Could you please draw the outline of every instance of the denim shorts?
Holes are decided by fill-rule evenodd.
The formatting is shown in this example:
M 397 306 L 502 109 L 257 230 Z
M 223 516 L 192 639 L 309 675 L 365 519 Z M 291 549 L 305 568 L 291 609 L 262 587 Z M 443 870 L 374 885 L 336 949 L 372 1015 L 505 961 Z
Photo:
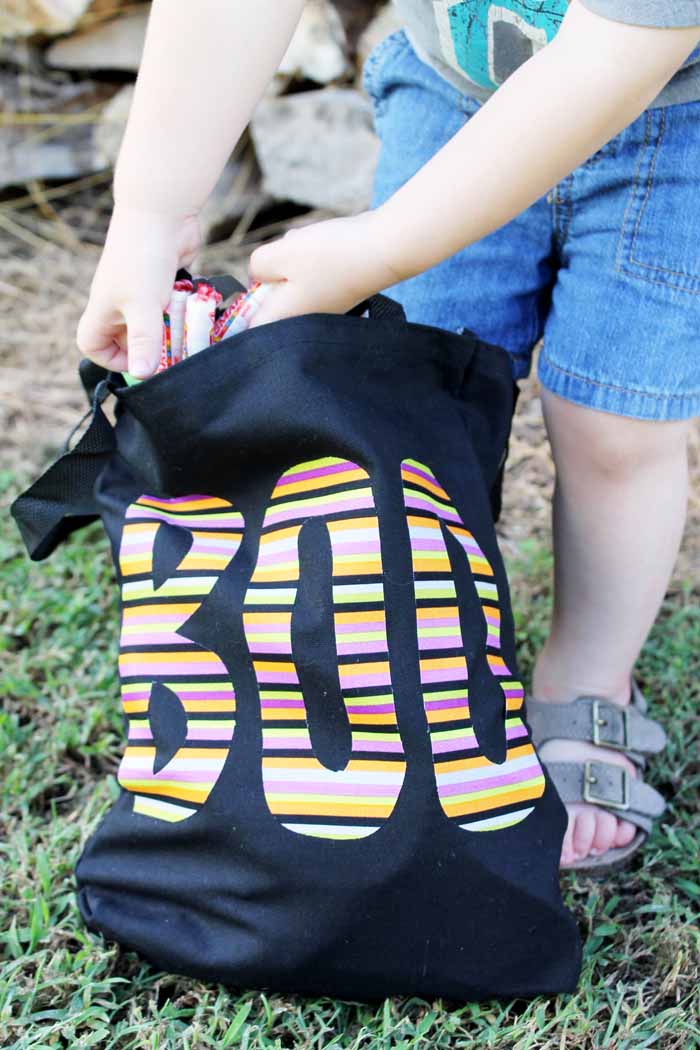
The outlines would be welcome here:
M 647 110 L 616 137 L 508 224 L 421 274 L 386 290 L 405 307 L 408 320 L 458 331 L 467 328 L 510 352 L 516 380 L 529 374 L 534 346 L 543 338 L 537 369 L 542 386 L 563 398 L 594 409 L 648 420 L 678 420 L 700 414 L 700 101 Z M 372 205 L 379 206 L 430 159 L 482 105 L 459 91 L 416 55 L 403 28 L 379 42 L 366 60 L 362 81 L 373 103 L 376 128 L 381 142 Z

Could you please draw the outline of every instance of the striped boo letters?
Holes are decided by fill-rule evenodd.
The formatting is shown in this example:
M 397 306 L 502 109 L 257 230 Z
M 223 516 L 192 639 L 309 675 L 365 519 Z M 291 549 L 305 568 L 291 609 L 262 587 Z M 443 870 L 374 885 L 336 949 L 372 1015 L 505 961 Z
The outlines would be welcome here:
M 396 714 L 386 622 L 379 523 L 369 475 L 359 464 L 329 455 L 287 469 L 275 485 L 263 520 L 257 562 L 244 598 L 243 627 L 258 687 L 262 728 L 262 775 L 264 795 L 270 813 L 291 833 L 334 839 L 356 839 L 372 835 L 390 818 L 401 792 L 407 762 Z M 133 794 L 134 813 L 172 823 L 192 817 L 205 805 L 231 752 L 236 720 L 236 697 L 230 674 L 220 656 L 187 637 L 186 628 L 238 552 L 246 528 L 242 514 L 227 499 L 198 495 L 164 499 L 144 494 L 127 508 L 119 553 L 123 607 L 119 665 L 123 706 L 128 720 L 128 741 L 117 776 L 122 787 Z M 521 715 L 523 692 L 501 655 L 499 595 L 491 565 L 429 466 L 408 458 L 401 463 L 402 488 L 413 569 L 417 652 L 423 705 L 431 746 L 437 795 L 446 819 L 467 831 L 491 831 L 524 821 L 544 791 L 545 779 Z M 328 769 L 314 754 L 306 706 L 292 649 L 292 621 L 300 577 L 299 536 L 306 520 L 320 518 L 327 530 L 332 558 L 333 621 L 338 682 L 351 735 L 351 754 L 343 770 Z M 464 553 L 482 614 L 486 662 L 504 712 L 506 757 L 496 764 L 483 753 L 470 716 L 469 669 L 461 630 L 456 587 L 443 530 L 452 535 Z M 185 716 L 184 740 L 160 769 L 156 767 L 156 745 L 148 709 L 155 684 Z M 191 545 L 171 576 L 157 585 L 153 579 L 155 538 L 163 525 L 185 531 Z

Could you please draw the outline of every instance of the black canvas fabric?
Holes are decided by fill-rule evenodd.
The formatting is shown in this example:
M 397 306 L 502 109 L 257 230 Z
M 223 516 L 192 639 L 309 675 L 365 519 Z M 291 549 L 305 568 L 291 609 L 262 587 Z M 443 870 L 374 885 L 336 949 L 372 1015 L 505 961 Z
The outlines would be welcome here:
M 344 316 L 309 314 L 245 331 L 134 387 L 84 361 L 81 372 L 92 403 L 89 429 L 12 508 L 31 556 L 42 559 L 73 530 L 99 515 L 109 536 L 122 595 L 121 689 L 125 712 L 125 749 L 119 775 L 122 793 L 84 849 L 77 866 L 79 906 L 87 925 L 169 970 L 229 984 L 372 1000 L 390 994 L 471 999 L 549 994 L 574 989 L 581 959 L 576 924 L 561 902 L 557 867 L 566 814 L 530 745 L 518 682 L 508 587 L 493 527 L 515 394 L 506 353 L 475 338 L 406 322 L 398 305 L 379 296 Z M 101 404 L 114 395 L 117 425 L 109 425 Z

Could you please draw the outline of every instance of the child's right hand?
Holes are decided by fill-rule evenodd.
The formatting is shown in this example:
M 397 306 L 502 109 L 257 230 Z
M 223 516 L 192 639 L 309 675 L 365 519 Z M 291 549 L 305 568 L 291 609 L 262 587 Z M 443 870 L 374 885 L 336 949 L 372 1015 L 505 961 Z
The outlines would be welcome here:
M 162 334 L 163 312 L 167 307 L 178 267 L 191 269 L 201 244 L 201 233 L 196 215 L 176 216 L 116 204 L 113 212 L 104 248 L 90 288 L 89 300 L 78 325 L 76 339 L 80 352 L 104 367 L 114 371 L 126 371 L 143 380 L 153 374 L 159 363 Z

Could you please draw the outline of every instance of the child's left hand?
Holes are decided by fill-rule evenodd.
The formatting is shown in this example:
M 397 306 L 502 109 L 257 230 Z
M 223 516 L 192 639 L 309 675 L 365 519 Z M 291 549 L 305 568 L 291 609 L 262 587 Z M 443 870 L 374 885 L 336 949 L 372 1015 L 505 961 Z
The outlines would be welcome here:
M 301 314 L 318 312 L 342 314 L 369 296 L 401 279 L 385 261 L 386 230 L 382 215 L 378 209 L 351 216 L 327 220 L 289 231 L 284 237 L 256 249 L 251 255 L 249 267 L 249 282 L 258 281 L 272 284 L 271 292 L 254 315 L 250 327 Z

